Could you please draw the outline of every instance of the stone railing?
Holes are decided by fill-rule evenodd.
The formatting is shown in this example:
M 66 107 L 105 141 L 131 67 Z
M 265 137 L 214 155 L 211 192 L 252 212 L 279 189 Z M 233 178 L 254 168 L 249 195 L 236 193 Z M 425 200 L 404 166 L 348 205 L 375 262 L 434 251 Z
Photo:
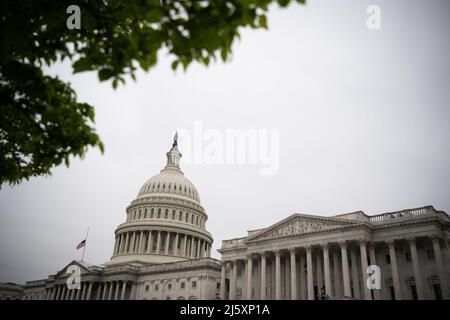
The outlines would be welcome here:
M 140 273 L 153 272 L 160 272 L 175 271 L 186 268 L 190 268 L 210 266 L 216 267 L 220 268 L 221 262 L 218 260 L 211 258 L 203 258 L 201 259 L 191 260 L 160 264 L 140 267 L 139 271 Z
M 438 217 L 446 221 L 450 221 L 449 216 L 445 212 L 436 210 L 432 206 L 428 206 L 424 207 L 411 209 L 409 209 L 393 212 L 385 213 L 377 215 L 371 216 L 369 218 L 369 223 L 381 223 L 379 224 L 395 222 L 399 221 L 399 219 L 403 220 L 407 220 L 411 219 L 428 217 L 433 216 Z
M 103 271 L 106 274 L 114 273 L 129 272 L 135 273 L 140 270 L 138 266 L 129 265 L 125 265 L 123 266 L 114 266 L 105 268 Z
M 221 249 L 231 248 L 239 246 L 242 244 L 245 237 L 241 238 L 237 238 L 228 240 L 224 240 L 222 241 L 222 245 Z

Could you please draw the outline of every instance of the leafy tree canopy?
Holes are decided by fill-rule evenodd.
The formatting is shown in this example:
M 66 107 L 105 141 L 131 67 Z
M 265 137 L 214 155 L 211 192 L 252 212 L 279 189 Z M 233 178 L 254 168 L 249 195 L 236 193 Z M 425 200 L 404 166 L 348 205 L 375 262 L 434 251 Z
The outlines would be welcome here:
M 0 0 L 0 187 L 4 182 L 14 184 L 34 176 L 50 174 L 51 168 L 62 163 L 69 164 L 70 156 L 83 156 L 89 147 L 98 147 L 103 153 L 103 145 L 94 128 L 94 106 L 77 101 L 76 94 L 69 84 L 43 73 L 42 68 L 51 65 L 60 59 L 69 59 L 72 64 L 73 72 L 96 71 L 100 81 L 110 80 L 114 89 L 129 76 L 135 80 L 135 72 L 139 67 L 147 71 L 157 63 L 158 50 L 166 49 L 173 59 L 172 69 L 187 68 L 194 60 L 207 66 L 211 60 L 221 59 L 226 61 L 241 27 L 267 28 L 266 14 L 271 3 L 276 1 L 282 8 L 290 4 L 291 0 L 96 0 Z M 66 11 L 70 5 L 78 5 L 81 13 L 81 28 L 69 30 L 66 23 L 71 14 Z M 296 1 L 304 4 L 304 0 Z

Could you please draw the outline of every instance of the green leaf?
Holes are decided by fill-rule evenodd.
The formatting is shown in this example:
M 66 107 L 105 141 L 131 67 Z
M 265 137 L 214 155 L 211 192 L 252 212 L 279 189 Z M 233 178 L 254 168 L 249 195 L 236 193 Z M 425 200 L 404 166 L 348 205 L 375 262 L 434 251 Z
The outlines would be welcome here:
M 259 26 L 263 28 L 268 29 L 267 22 L 267 17 L 265 15 L 261 15 L 260 17 L 259 15 Z

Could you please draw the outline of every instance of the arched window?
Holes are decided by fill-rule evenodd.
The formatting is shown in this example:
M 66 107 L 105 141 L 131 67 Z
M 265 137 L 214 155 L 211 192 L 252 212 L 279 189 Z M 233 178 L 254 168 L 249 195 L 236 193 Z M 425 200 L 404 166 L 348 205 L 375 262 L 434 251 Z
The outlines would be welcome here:
M 154 208 L 151 208 L 151 214 L 150 218 L 153 219 L 154 215 Z
M 185 222 L 188 222 L 188 212 L 186 212 L 185 215 Z
M 192 215 L 191 218 L 191 224 L 194 224 L 194 215 Z
M 176 211 L 174 209 L 172 212 L 172 220 L 175 220 Z
M 179 211 L 179 218 L 178 216 L 179 221 L 182 221 L 182 211 Z
M 168 209 L 165 209 L 165 219 L 168 219 Z
M 159 208 L 158 211 L 158 219 L 161 218 L 161 208 Z

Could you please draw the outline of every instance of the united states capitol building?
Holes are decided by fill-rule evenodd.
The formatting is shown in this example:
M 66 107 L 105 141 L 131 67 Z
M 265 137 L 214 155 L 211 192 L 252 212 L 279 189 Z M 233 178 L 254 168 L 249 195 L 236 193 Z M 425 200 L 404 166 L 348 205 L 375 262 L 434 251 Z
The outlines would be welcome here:
M 243 299 L 254 300 L 277 299 L 397 299 L 449 299 L 450 259 L 450 219 L 446 212 L 436 210 L 431 206 L 369 216 L 361 211 L 327 217 L 294 213 L 285 219 L 265 228 L 248 231 L 246 236 L 222 241 L 221 249 L 222 262 L 210 257 L 213 238 L 205 227 L 208 217 L 202 205 L 196 188 L 180 169 L 181 156 L 176 139 L 167 155 L 167 164 L 159 174 L 149 179 L 141 188 L 137 196 L 126 209 L 126 221 L 115 229 L 115 241 L 111 260 L 101 265 L 93 265 L 80 261 L 73 261 L 61 270 L 45 279 L 27 282 L 23 287 L 21 299 L 80 300 L 179 299 Z M 81 272 L 79 289 L 70 289 L 67 284 L 70 274 L 67 269 L 75 265 Z M 368 268 L 379 272 L 375 287 L 368 286 Z

